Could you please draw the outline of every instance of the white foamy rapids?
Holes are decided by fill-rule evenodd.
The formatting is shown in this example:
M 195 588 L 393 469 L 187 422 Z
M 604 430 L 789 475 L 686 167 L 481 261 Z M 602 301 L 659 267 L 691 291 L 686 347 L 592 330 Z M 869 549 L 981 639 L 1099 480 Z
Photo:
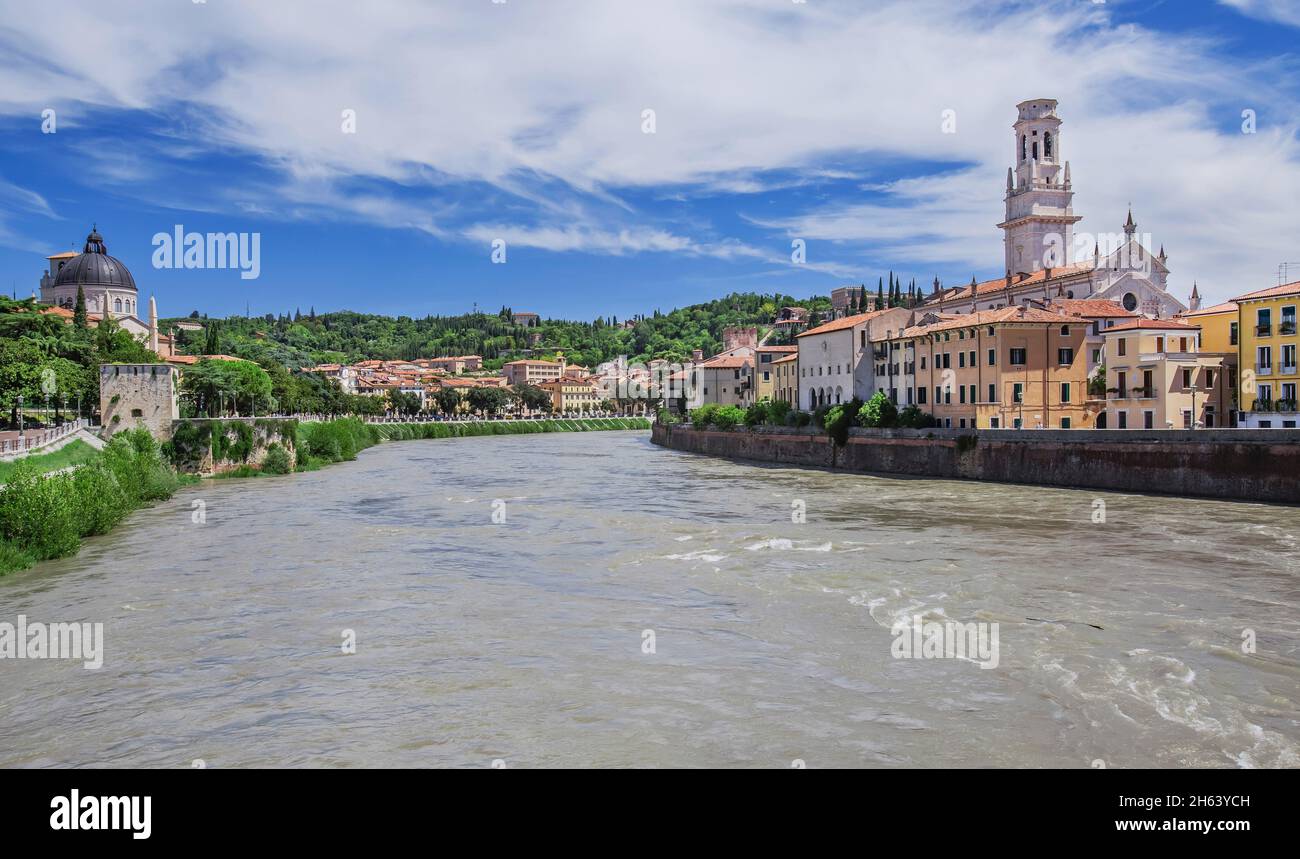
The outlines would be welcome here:
M 891 596 L 872 596 L 866 593 L 848 598 L 849 604 L 866 607 L 873 620 L 880 626 L 891 631 L 898 627 L 910 631 L 916 624 L 918 616 L 921 623 L 932 622 L 944 623 L 950 620 L 944 608 L 940 605 L 932 605 L 927 601 L 946 595 L 938 594 L 919 599 L 902 593 L 901 589 L 893 588 Z
M 678 560 L 696 562 L 716 563 L 727 558 L 727 554 L 718 554 L 715 550 L 705 549 L 692 552 L 666 555 L 662 558 L 669 560 Z
M 748 551 L 772 550 L 777 551 L 796 551 L 829 552 L 833 549 L 832 542 L 796 541 L 780 538 L 757 541 L 744 547 Z

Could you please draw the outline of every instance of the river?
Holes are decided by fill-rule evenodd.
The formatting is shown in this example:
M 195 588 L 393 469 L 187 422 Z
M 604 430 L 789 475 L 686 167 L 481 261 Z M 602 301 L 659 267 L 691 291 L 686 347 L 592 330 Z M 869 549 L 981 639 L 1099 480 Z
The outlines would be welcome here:
M 80 554 L 0 579 L 0 620 L 103 622 L 104 665 L 95 671 L 68 660 L 0 660 L 0 766 L 300 767 L 643 767 L 1300 767 L 1300 509 L 980 483 L 871 477 L 735 463 L 656 448 L 642 432 L 489 437 L 385 444 L 323 471 L 279 478 L 205 482 L 87 542 Z M 966 659 L 895 659 L 893 627 L 918 617 L 998 625 L 998 665 L 987 669 Z M 344 653 L 345 630 L 355 635 L 355 653 Z M 1242 652 L 1249 629 L 1257 652 Z

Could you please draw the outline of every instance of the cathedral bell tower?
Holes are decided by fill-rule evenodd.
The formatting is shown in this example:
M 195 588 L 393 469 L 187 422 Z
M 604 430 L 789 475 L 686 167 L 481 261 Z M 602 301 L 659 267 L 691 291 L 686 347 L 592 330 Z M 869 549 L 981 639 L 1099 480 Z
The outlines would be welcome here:
M 1069 163 L 1061 160 L 1060 120 L 1056 114 L 1057 101 L 1052 99 L 1034 99 L 1018 104 L 1018 118 L 1013 127 L 1015 134 L 1015 167 L 1007 169 L 1006 220 L 998 225 L 1004 232 L 1006 269 L 1011 272 L 1028 274 L 1046 268 L 1059 268 L 1071 263 L 1074 237 L 1073 227 L 1082 217 L 1074 215 L 1072 207 L 1072 189 Z

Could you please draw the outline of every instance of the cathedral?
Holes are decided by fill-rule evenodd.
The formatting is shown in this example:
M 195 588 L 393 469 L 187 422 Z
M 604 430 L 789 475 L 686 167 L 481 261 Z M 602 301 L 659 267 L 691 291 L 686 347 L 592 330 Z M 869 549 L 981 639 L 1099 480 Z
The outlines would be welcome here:
M 67 252 L 47 256 L 48 271 L 43 274 L 40 283 L 40 303 L 53 306 L 55 313 L 70 318 L 75 308 L 77 294 L 79 289 L 84 296 L 88 319 L 93 326 L 106 317 L 113 319 L 118 325 L 146 343 L 151 350 L 164 357 L 174 354 L 173 338 L 158 331 L 156 303 L 151 298 L 149 304 L 150 316 L 147 324 L 138 317 L 138 291 L 133 276 L 121 261 L 109 255 L 102 235 L 93 227 L 81 253 Z
M 1020 103 L 1014 128 L 1014 167 L 1008 168 L 1005 198 L 1005 220 L 997 226 L 1003 231 L 1005 276 L 981 283 L 974 280 L 961 287 L 943 288 L 937 278 L 925 307 L 941 312 L 966 313 L 1056 298 L 1112 300 L 1128 310 L 1152 318 L 1168 318 L 1188 308 L 1167 291 L 1168 259 L 1163 247 L 1156 253 L 1142 243 L 1131 210 L 1121 232 L 1106 240 L 1104 249 L 1101 235 L 1094 238 L 1092 252 L 1080 260 L 1075 250 L 1075 226 L 1081 219 L 1072 208 L 1073 189 L 1070 165 L 1062 156 L 1061 120 L 1056 113 L 1057 100 L 1035 99 Z M 1198 304 L 1195 286 L 1191 301 Z

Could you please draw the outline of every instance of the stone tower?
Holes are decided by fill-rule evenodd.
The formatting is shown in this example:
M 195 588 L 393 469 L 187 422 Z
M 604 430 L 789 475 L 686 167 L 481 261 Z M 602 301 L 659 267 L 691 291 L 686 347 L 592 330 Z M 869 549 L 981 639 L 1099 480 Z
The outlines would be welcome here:
M 1073 214 L 1072 202 L 1073 195 L 1069 162 L 1062 159 L 1060 120 L 1056 113 L 1057 102 L 1053 99 L 1034 99 L 1018 104 L 1018 118 L 1013 127 L 1015 133 L 1014 152 L 1015 167 L 1007 169 L 1006 218 L 999 226 L 1004 232 L 1006 270 L 1015 274 L 1030 273 L 1046 268 L 1057 268 L 1070 264 L 1074 238 L 1073 227 L 1082 217 Z

